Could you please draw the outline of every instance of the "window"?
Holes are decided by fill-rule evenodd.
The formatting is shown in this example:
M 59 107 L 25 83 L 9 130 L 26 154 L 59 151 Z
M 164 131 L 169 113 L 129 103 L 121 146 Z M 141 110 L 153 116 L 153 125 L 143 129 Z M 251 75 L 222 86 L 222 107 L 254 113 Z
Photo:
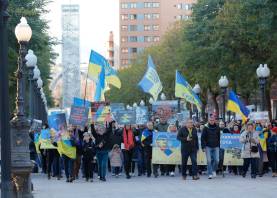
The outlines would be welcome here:
M 147 42 L 152 42 L 152 37 L 150 36 L 144 36 L 144 41 Z
M 144 31 L 150 31 L 151 30 L 151 26 L 149 25 L 144 25 Z
M 160 7 L 160 3 L 158 2 L 153 2 L 152 7 L 155 8 L 159 8 Z
M 128 20 L 128 14 L 122 14 L 121 17 L 122 20 Z
M 153 29 L 154 31 L 158 31 L 159 29 L 159 25 L 153 25 Z
M 183 15 L 182 18 L 183 20 L 187 20 L 191 17 L 187 15 Z
M 176 5 L 177 9 L 182 9 L 182 4 L 178 4 Z
M 192 6 L 191 4 L 183 4 L 182 8 L 185 10 L 191 10 Z
M 121 8 L 123 9 L 127 9 L 128 7 L 128 3 L 121 3 Z
M 130 20 L 136 20 L 137 19 L 137 15 L 135 14 L 130 14 Z
M 137 31 L 137 25 L 130 25 L 130 31 Z
M 129 39 L 130 42 L 137 42 L 137 36 L 130 36 Z
M 130 8 L 137 8 L 137 3 L 130 3 Z
M 156 13 L 155 12 L 152 16 L 153 19 L 159 19 L 159 17 L 160 15 Z
M 128 53 L 128 48 L 125 47 L 121 49 L 121 52 L 124 53 Z
M 129 63 L 128 59 L 122 59 L 121 62 L 122 65 L 128 65 Z
M 131 48 L 131 53 L 137 53 L 137 48 Z
M 145 2 L 144 4 L 144 8 L 151 8 L 152 7 L 152 3 L 150 2 Z
M 160 41 L 160 37 L 158 36 L 154 36 L 153 39 L 154 42 L 159 42 Z
M 122 37 L 121 38 L 121 42 L 124 43 L 128 41 L 128 37 L 124 37 L 126 36 Z
M 128 26 L 126 25 L 122 25 L 121 28 L 122 31 L 127 31 L 128 30 Z
M 151 14 L 147 13 L 149 14 L 144 14 L 144 19 L 151 19 Z

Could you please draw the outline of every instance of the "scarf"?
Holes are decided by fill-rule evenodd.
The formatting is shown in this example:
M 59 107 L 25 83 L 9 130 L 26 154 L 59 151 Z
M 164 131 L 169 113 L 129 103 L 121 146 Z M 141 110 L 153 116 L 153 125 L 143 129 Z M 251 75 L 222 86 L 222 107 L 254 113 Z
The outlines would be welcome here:
M 134 146 L 134 139 L 132 130 L 130 129 L 127 131 L 124 127 L 123 136 L 123 140 L 124 146 L 126 150 L 131 150 Z

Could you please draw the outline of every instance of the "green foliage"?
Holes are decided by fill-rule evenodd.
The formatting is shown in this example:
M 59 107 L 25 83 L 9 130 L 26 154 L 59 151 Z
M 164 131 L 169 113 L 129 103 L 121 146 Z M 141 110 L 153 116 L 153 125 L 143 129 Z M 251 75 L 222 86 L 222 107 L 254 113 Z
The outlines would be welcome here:
M 51 1 L 47 0 L 9 0 L 9 11 L 10 17 L 8 23 L 9 61 L 9 77 L 10 97 L 10 101 L 14 101 L 15 101 L 16 89 L 16 79 L 14 73 L 17 68 L 17 61 L 19 45 L 18 44 L 14 32 L 16 25 L 20 22 L 20 18 L 23 16 L 27 18 L 29 24 L 32 29 L 32 37 L 29 44 L 28 49 L 32 49 L 38 58 L 38 62 L 37 64 L 41 72 L 41 77 L 44 83 L 44 89 L 47 99 L 49 107 L 52 105 L 52 100 L 50 92 L 48 87 L 50 78 L 50 66 L 53 62 L 56 56 L 52 48 L 52 46 L 56 44 L 56 41 L 50 37 L 47 31 L 49 28 L 48 23 L 42 16 L 48 12 L 46 9 L 47 4 Z M 11 102 L 11 110 L 15 110 L 15 105 Z

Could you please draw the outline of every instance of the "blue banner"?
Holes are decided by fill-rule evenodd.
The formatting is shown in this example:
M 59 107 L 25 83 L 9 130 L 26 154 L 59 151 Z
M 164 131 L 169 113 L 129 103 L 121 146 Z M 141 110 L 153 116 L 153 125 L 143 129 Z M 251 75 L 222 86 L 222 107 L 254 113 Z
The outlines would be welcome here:
M 84 106 L 88 108 L 92 107 L 91 106 L 91 102 L 83 99 L 74 97 L 73 105 L 76 106 L 80 107 L 84 107 Z
M 63 129 L 66 129 L 67 126 L 65 113 L 58 113 L 60 114 L 55 114 L 48 116 L 48 123 L 50 128 L 55 130 L 57 132 Z
M 240 134 L 231 134 L 227 133 L 225 134 L 221 134 L 220 147 L 220 148 L 225 149 L 232 149 L 230 148 L 235 149 L 233 148 L 241 149 L 242 147 L 242 145 L 239 140 L 240 138 Z

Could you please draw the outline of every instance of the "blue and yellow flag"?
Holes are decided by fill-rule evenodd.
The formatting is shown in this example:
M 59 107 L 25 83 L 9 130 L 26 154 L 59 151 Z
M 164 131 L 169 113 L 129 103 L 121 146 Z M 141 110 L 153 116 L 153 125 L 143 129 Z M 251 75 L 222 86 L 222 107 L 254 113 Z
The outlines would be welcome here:
M 88 71 L 88 75 L 90 79 L 97 83 L 100 80 L 99 77 L 101 74 L 102 69 L 104 69 L 105 81 L 108 83 L 106 84 L 112 85 L 120 89 L 121 87 L 121 82 L 117 75 L 117 71 L 111 67 L 109 63 L 103 56 L 96 52 L 92 50 L 91 51 L 89 65 Z
M 61 137 L 61 139 L 57 142 L 58 146 L 58 150 L 61 155 L 63 154 L 72 159 L 75 159 L 76 157 L 76 147 L 71 144 L 70 136 L 69 136 L 68 132 L 62 132 Z
M 144 92 L 149 93 L 152 95 L 155 101 L 157 100 L 158 96 L 162 90 L 162 84 L 159 77 L 152 59 L 150 55 L 148 58 L 148 68 L 145 74 L 142 79 L 139 83 L 138 85 L 141 87 Z
M 141 141 L 142 142 L 148 137 L 151 135 L 152 135 L 148 129 L 146 129 L 142 132 Z
M 201 111 L 201 106 L 202 104 L 199 98 L 193 91 L 190 85 L 182 75 L 177 71 L 176 70 L 176 75 L 175 92 L 175 97 L 182 98 L 191 103 L 196 105 L 199 111 Z
M 245 123 L 247 121 L 249 113 L 250 113 L 249 111 L 246 107 L 239 99 L 237 95 L 231 90 L 230 92 L 229 90 L 229 97 L 227 105 L 227 110 L 232 111 L 230 112 L 238 113 L 242 118 L 243 123 Z

